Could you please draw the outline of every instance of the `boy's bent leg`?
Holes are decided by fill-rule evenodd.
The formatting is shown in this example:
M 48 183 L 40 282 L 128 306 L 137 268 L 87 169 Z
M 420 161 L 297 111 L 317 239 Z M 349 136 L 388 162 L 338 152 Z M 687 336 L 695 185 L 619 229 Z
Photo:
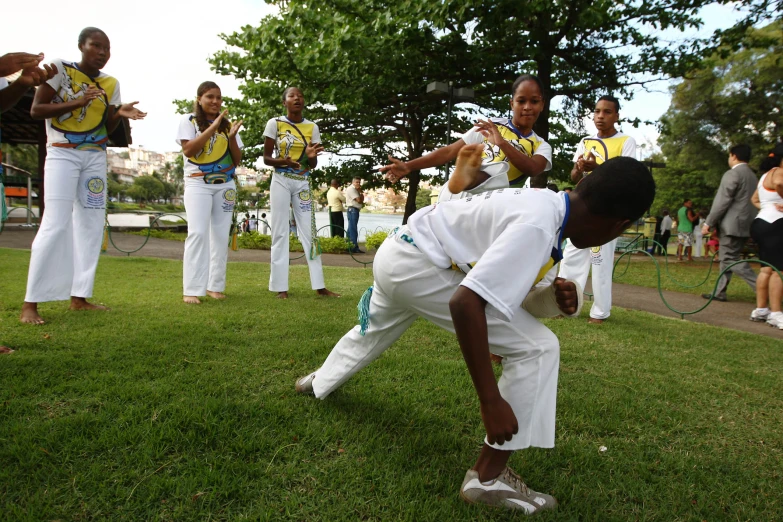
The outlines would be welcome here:
M 406 308 L 397 306 L 379 289 L 374 289 L 370 302 L 370 317 L 369 326 L 363 336 L 361 332 L 361 327 L 357 325 L 342 337 L 332 350 L 321 368 L 315 372 L 315 379 L 311 382 L 315 397 L 323 399 L 340 386 L 356 373 L 376 359 L 400 337 L 416 319 L 416 314 Z

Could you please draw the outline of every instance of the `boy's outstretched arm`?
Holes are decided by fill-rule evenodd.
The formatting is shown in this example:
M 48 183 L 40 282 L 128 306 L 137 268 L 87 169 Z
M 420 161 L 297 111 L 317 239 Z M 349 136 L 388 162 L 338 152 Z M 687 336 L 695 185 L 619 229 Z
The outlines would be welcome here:
M 450 310 L 458 341 L 480 401 L 482 418 L 489 443 L 502 445 L 518 432 L 518 423 L 511 407 L 501 396 L 495 378 L 489 355 L 488 336 L 485 309 L 487 304 L 485 300 L 467 287 L 459 286 L 449 303 Z

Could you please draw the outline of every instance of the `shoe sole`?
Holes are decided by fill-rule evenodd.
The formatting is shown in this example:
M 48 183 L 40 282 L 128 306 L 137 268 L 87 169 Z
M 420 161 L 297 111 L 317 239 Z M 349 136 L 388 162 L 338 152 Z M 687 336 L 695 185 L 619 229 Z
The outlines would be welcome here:
M 750 321 L 757 322 L 767 322 L 767 319 L 765 318 L 756 318 L 752 317 L 751 316 Z
M 490 504 L 479 502 L 473 501 L 466 497 L 460 488 L 460 498 L 466 503 L 470 505 L 485 506 L 491 508 L 514 512 L 521 511 L 525 511 L 518 509 L 512 508 L 504 505 Z M 530 514 L 525 514 L 525 516 L 534 516 L 540 512 L 549 511 L 554 511 L 558 509 L 559 503 L 555 503 L 552 507 L 542 510 L 538 509 L 534 512 Z

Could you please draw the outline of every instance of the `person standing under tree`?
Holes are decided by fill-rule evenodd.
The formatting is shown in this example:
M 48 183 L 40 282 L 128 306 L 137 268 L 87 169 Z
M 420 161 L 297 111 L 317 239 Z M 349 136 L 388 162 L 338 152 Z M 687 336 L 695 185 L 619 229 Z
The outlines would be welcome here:
M 207 295 L 215 299 L 225 299 L 226 275 L 229 237 L 236 198 L 235 169 L 240 163 L 243 145 L 239 133 L 242 121 L 232 123 L 227 120 L 228 110 L 222 110 L 222 94 L 217 84 L 208 80 L 199 85 L 193 113 L 185 116 L 180 123 L 176 141 L 181 145 L 184 158 L 185 180 L 184 202 L 188 218 L 188 235 L 185 243 L 183 267 L 183 302 L 190 304 L 201 304 L 199 297 Z
M 119 81 L 101 71 L 110 58 L 110 42 L 103 30 L 88 26 L 79 33 L 78 46 L 82 56 L 80 62 L 52 61 L 58 73 L 37 89 L 31 108 L 33 119 L 46 119 L 47 151 L 44 169 L 45 211 L 31 251 L 26 294 L 20 318 L 22 323 L 41 324 L 45 323 L 38 311 L 38 303 L 70 299 L 70 310 L 108 310 L 105 306 L 90 303 L 86 300 L 92 296 L 105 220 L 107 163 L 106 150 L 110 133 L 119 125 L 122 118 L 142 119 L 147 115 L 135 107 L 138 102 L 121 104 Z
M 332 179 L 330 183 L 330 187 L 327 193 L 327 199 L 330 215 L 331 233 L 331 237 L 344 237 L 345 233 L 345 226 L 343 213 L 346 200 L 345 196 L 340 189 L 339 183 L 337 179 Z
M 751 156 L 751 148 L 747 145 L 741 144 L 732 147 L 729 152 L 728 164 L 730 168 L 724 173 L 710 211 L 702 228 L 703 234 L 707 234 L 712 226 L 718 229 L 720 268 L 722 272 L 731 264 L 740 260 L 742 249 L 750 236 L 751 225 L 757 214 L 757 210 L 750 201 L 759 181 L 747 163 Z M 704 299 L 714 299 L 723 302 L 727 301 L 726 291 L 734 271 L 755 291 L 757 276 L 747 263 L 741 263 L 729 269 L 720 277 L 715 294 L 701 294 Z
M 614 96 L 601 96 L 596 104 L 592 119 L 597 129 L 596 135 L 581 139 L 574 156 L 574 164 L 571 174 L 572 181 L 578 183 L 600 165 L 613 158 L 622 157 L 636 158 L 636 144 L 633 138 L 617 130 L 615 126 L 619 120 L 620 103 Z M 584 289 L 588 275 L 592 271 L 592 287 L 594 298 L 588 321 L 593 324 L 601 324 L 610 316 L 612 300 L 612 279 L 616 238 L 606 244 L 588 249 L 579 249 L 570 243 L 565 248 L 563 261 L 560 265 L 559 277 L 576 281 Z
M 357 177 L 352 179 L 352 184 L 346 189 L 346 198 L 348 221 L 348 227 L 347 234 L 349 239 L 353 245 L 352 253 L 364 253 L 359 249 L 358 242 L 358 222 L 361 209 L 364 203 L 364 196 L 361 190 L 361 179 Z
M 699 218 L 692 209 L 693 203 L 690 199 L 686 199 L 678 212 L 678 238 L 677 257 L 678 261 L 682 261 L 682 256 L 685 255 L 688 261 L 693 261 L 692 253 L 694 240 L 693 232 L 694 224 Z
M 293 216 L 293 220 L 308 263 L 311 285 L 318 295 L 336 297 L 340 296 L 325 288 L 320 250 L 317 243 L 313 197 L 309 184 L 309 171 L 317 166 L 317 155 L 325 150 L 320 143 L 320 134 L 317 124 L 303 117 L 304 97 L 299 87 L 287 87 L 281 97 L 286 111 L 286 116 L 269 119 L 264 132 L 264 163 L 275 168 L 270 187 L 270 199 L 272 242 L 269 290 L 277 293 L 277 298 L 288 299 L 289 279 L 288 280 L 290 237 L 289 211 Z

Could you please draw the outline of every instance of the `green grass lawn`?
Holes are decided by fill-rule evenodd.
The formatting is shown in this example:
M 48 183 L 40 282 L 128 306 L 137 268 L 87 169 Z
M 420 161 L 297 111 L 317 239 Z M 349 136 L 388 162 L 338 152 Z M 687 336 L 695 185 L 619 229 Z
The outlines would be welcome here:
M 227 299 L 190 307 L 181 303 L 181 262 L 140 258 L 101 258 L 95 300 L 111 305 L 111 312 L 73 313 L 61 302 L 40 306 L 48 324 L 37 328 L 16 322 L 25 288 L 28 251 L 0 250 L 0 340 L 18 351 L 0 358 L 0 516 L 1 520 L 404 520 L 417 521 L 518 520 L 520 515 L 462 503 L 457 493 L 466 470 L 473 464 L 484 437 L 477 399 L 454 337 L 420 320 L 382 357 L 323 402 L 293 393 L 294 379 L 319 366 L 340 336 L 355 324 L 356 302 L 371 280 L 371 270 L 325 267 L 327 286 L 343 294 L 343 299 L 319 299 L 309 288 L 306 266 L 292 267 L 291 299 L 279 302 L 267 291 L 269 265 L 229 263 Z M 731 520 L 770 521 L 783 519 L 783 341 L 640 313 L 615 309 L 611 321 L 597 328 L 581 320 L 548 321 L 563 345 L 555 449 L 519 451 L 510 462 L 534 488 L 554 494 L 561 503 L 559 511 L 536 518 L 543 521 L 672 521 Z
M 669 255 L 668 270 L 665 258 L 661 256 L 656 256 L 657 266 L 649 257 L 642 254 L 635 254 L 621 258 L 615 268 L 615 274 L 613 279 L 615 282 L 653 288 L 658 288 L 658 276 L 660 272 L 661 289 L 693 294 L 712 293 L 714 289 L 720 271 L 719 262 L 716 258 L 710 269 L 710 263 L 707 259 L 694 262 L 676 262 L 676 255 Z M 729 300 L 755 302 L 755 294 L 747 284 L 739 277 L 734 274 L 727 290 Z M 750 267 L 757 273 L 760 265 L 756 263 L 750 263 Z M 629 267 L 628 263 L 628 257 L 634 258 Z

